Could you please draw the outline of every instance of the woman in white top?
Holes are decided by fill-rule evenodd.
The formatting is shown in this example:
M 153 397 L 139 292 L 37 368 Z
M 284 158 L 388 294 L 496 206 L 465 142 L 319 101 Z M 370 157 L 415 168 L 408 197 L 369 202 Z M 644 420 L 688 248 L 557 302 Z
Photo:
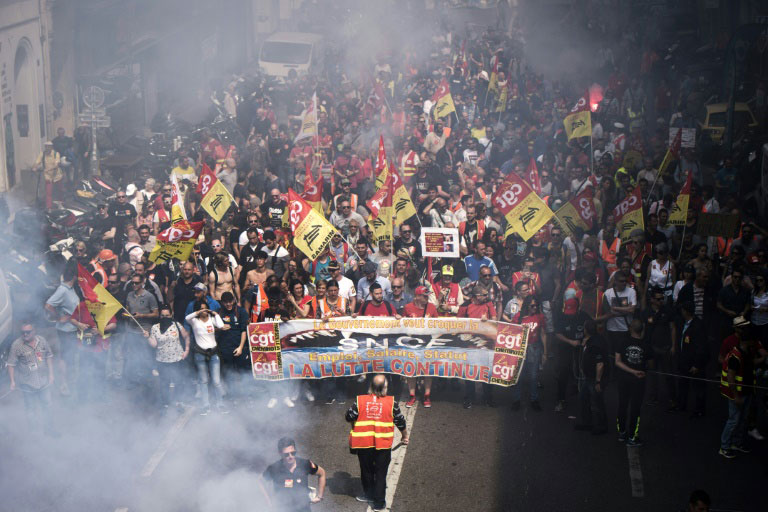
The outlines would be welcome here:
M 675 270 L 674 265 L 669 259 L 669 251 L 666 243 L 658 243 L 655 248 L 657 257 L 648 264 L 646 283 L 645 290 L 650 290 L 653 288 L 658 288 L 663 290 L 667 301 L 671 300 L 674 288 Z M 642 298 L 643 306 L 645 310 L 647 299 L 647 294 Z
M 209 392 L 208 388 L 209 374 L 216 391 L 217 407 L 221 413 L 225 414 L 229 411 L 224 406 L 222 399 L 224 394 L 220 376 L 220 359 L 215 334 L 216 329 L 228 330 L 229 326 L 224 324 L 217 312 L 209 310 L 205 299 L 194 303 L 194 311 L 186 316 L 186 320 L 191 326 L 195 342 L 193 347 L 194 359 L 198 372 L 198 380 L 201 390 L 201 415 L 206 416 L 210 409 Z
M 674 286 L 673 293 L 673 302 L 677 303 L 678 298 L 680 290 L 687 284 L 693 282 L 696 276 L 696 270 L 694 266 L 689 263 L 684 267 L 683 272 L 683 279 L 677 281 Z
M 159 363 L 157 367 L 161 384 L 162 399 L 164 407 L 168 407 L 174 400 L 175 388 L 179 386 L 181 373 L 181 361 L 187 358 L 190 350 L 189 336 L 184 328 L 173 320 L 171 310 L 168 305 L 162 305 L 160 309 L 160 322 L 152 326 L 147 336 L 149 345 L 156 350 L 155 360 Z M 180 408 L 183 404 L 176 399 L 175 405 Z M 181 342 L 183 337 L 184 347 Z

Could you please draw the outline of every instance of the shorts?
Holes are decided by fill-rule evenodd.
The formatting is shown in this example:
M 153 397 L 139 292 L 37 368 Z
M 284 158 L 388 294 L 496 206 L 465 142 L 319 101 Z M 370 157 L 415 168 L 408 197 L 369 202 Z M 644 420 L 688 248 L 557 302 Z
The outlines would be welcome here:
M 76 346 L 80 344 L 76 332 L 71 332 L 56 330 L 56 336 L 51 336 L 52 341 L 50 345 L 54 358 L 59 358 L 64 361 L 69 363 L 73 362 L 78 347 Z

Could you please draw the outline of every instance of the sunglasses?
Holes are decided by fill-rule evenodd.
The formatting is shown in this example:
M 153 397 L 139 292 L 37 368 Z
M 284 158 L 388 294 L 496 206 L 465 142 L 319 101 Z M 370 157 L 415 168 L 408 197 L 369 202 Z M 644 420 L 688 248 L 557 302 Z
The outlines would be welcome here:
M 297 452 L 295 450 L 293 451 L 287 452 L 282 454 L 283 457 L 295 456 Z
M 409 234 L 412 232 L 409 230 L 401 230 L 401 234 Z
M 486 278 L 491 277 L 491 274 L 481 274 L 480 277 Z
M 26 335 L 30 335 L 34 333 L 34 330 L 22 330 L 21 333 L 26 336 Z
M 348 206 L 341 206 L 341 209 L 349 209 L 352 207 Z
M 142 284 L 139 280 L 138 282 L 136 281 L 132 281 L 132 285 L 135 286 L 139 286 Z
M 395 289 L 402 289 L 403 287 L 404 286 L 399 286 L 393 285 L 392 288 Z

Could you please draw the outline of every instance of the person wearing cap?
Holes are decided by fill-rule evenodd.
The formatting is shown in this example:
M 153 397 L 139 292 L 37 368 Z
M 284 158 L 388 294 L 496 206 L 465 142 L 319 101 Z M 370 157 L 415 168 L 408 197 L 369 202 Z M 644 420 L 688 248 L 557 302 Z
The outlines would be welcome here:
M 470 301 L 466 302 L 460 306 L 457 316 L 461 318 L 471 318 L 480 319 L 481 321 L 496 320 L 498 315 L 493 303 L 489 301 L 489 294 L 487 290 L 481 287 L 475 286 L 472 290 L 472 296 Z M 465 395 L 463 405 L 464 409 L 471 409 L 476 396 L 475 381 L 465 381 Z M 483 383 L 483 401 L 490 407 L 495 407 L 495 402 L 493 396 L 491 384 Z
M 194 308 L 195 303 L 203 300 L 207 303 L 208 307 L 211 311 L 218 312 L 221 307 L 218 301 L 214 299 L 207 294 L 208 288 L 204 283 L 200 282 L 193 286 L 194 293 L 194 298 L 186 305 L 184 316 L 185 316 L 184 327 L 189 331 L 191 331 L 191 326 L 187 323 L 186 318 L 189 314 L 195 311 Z
M 55 151 L 53 143 L 47 140 L 44 145 L 44 149 L 37 158 L 33 167 L 38 171 L 42 171 L 45 182 L 45 199 L 46 209 L 51 209 L 53 196 L 59 197 L 63 194 L 62 186 L 64 178 L 64 173 L 60 167 L 61 155 Z
M 328 265 L 328 270 L 330 274 L 330 278 L 338 283 L 339 287 L 339 296 L 345 299 L 349 305 L 350 310 L 353 311 L 356 309 L 357 295 L 355 286 L 353 281 L 342 274 L 340 262 L 336 260 L 331 260 Z
M 755 367 L 765 359 L 766 351 L 755 339 L 753 333 L 749 330 L 751 326 L 750 322 L 743 316 L 739 316 L 733 319 L 733 327 L 736 333 L 724 341 L 721 351 L 722 367 L 720 385 L 721 394 L 728 399 L 728 418 L 721 434 L 719 454 L 726 458 L 734 458 L 738 452 L 749 453 L 751 449 L 745 444 L 749 425 L 747 415 L 754 396 L 755 372 Z
M 344 198 L 350 202 L 351 211 L 356 212 L 359 204 L 359 199 L 357 194 L 351 192 L 351 182 L 349 178 L 343 178 L 340 182 L 340 186 L 341 192 L 335 195 L 333 199 L 333 205 L 334 209 L 338 209 L 338 202 Z
M 118 258 L 111 249 L 103 249 L 98 254 L 96 258 L 90 262 L 90 263 L 93 268 L 92 273 L 101 284 L 106 285 L 109 276 L 115 273 L 118 262 Z
M 346 237 L 350 233 L 349 225 L 352 220 L 356 221 L 359 227 L 366 225 L 365 221 L 361 215 L 352 208 L 352 204 L 348 197 L 342 196 L 337 203 L 337 207 L 330 215 L 329 221 Z
M 435 306 L 439 316 L 456 316 L 461 305 L 466 301 L 461 288 L 458 283 L 453 283 L 454 273 L 454 268 L 450 265 L 443 265 L 439 281 L 436 281 L 432 286 L 434 293 L 430 295 L 430 302 Z
M 415 288 L 413 300 L 404 306 L 402 314 L 404 317 L 415 318 L 424 318 L 429 317 L 434 318 L 439 316 L 437 310 L 433 304 L 429 302 L 429 298 L 430 294 L 426 286 L 419 286 Z M 406 378 L 406 382 L 409 390 L 409 399 L 406 403 L 406 407 L 411 408 L 416 402 L 416 396 L 417 378 Z M 423 404 L 425 408 L 431 408 L 431 389 L 432 377 L 424 377 L 423 382 L 424 393 L 423 400 Z
M 366 262 L 363 267 L 363 277 L 358 281 L 357 288 L 357 298 L 358 304 L 363 304 L 370 296 L 370 286 L 375 283 L 378 283 L 381 287 L 383 291 L 383 296 L 387 297 L 391 295 L 391 285 L 388 279 L 377 274 L 377 267 L 376 263 L 370 262 Z

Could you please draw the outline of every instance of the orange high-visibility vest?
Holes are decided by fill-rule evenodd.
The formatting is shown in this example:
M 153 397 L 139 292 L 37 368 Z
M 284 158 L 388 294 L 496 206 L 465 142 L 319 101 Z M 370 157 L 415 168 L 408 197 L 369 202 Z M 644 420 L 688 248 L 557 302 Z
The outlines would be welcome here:
M 600 256 L 603 261 L 606 265 L 608 271 L 611 272 L 615 271 L 617 268 L 617 248 L 620 240 L 617 236 L 614 240 L 610 247 L 607 244 L 604 239 L 600 241 Z
M 358 395 L 357 404 L 359 415 L 349 435 L 349 445 L 351 449 L 359 449 L 374 448 L 378 450 L 390 449 L 393 443 L 394 435 L 394 398 L 391 396 L 379 397 L 375 395 Z
M 743 373 L 742 355 L 738 345 L 730 351 L 723 362 L 721 375 L 720 388 L 721 394 L 730 400 L 735 400 L 738 394 L 742 393 Z M 727 379 L 728 373 L 728 362 L 731 357 L 734 357 L 739 363 L 739 370 L 735 376 L 735 385 L 732 389 Z

